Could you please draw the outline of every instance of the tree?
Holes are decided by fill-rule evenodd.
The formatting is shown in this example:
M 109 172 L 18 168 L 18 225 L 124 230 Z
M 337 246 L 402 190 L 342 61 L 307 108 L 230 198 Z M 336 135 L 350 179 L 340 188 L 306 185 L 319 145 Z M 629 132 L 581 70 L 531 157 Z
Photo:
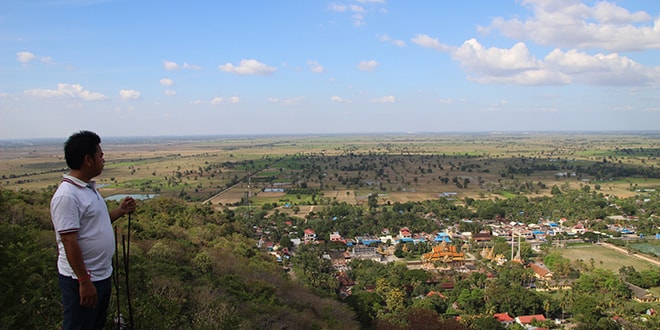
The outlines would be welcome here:
M 533 269 L 525 267 L 519 263 L 515 262 L 509 262 L 500 268 L 498 274 L 497 279 L 498 283 L 508 285 L 517 284 L 521 286 L 525 286 L 530 283 L 534 276 Z
M 506 329 L 500 322 L 491 316 L 482 316 L 474 319 L 470 322 L 469 327 L 471 329 L 479 330 L 483 329 L 496 330 L 502 330 Z
M 482 289 L 473 289 L 471 290 L 463 290 L 459 295 L 456 301 L 461 309 L 470 314 L 479 314 L 482 309 L 485 305 L 484 292 Z
M 294 243 L 293 243 L 288 235 L 284 235 L 280 240 L 280 245 L 282 248 L 286 248 L 291 249 L 294 245 Z
M 599 303 L 598 298 L 592 296 L 584 295 L 578 295 L 573 302 L 572 311 L 579 322 L 586 324 L 596 324 L 603 315 L 602 310 Z
M 44 241 L 45 236 L 30 226 L 21 226 L 9 224 L 5 219 L 0 219 L 0 278 L 3 278 L 0 282 L 0 305 L 3 306 L 0 315 L 0 327 L 8 329 L 17 328 L 51 328 L 60 322 L 61 314 L 56 302 L 59 301 L 59 287 L 57 283 L 57 270 L 54 263 L 54 249 L 52 236 L 48 236 L 49 242 Z
M 381 295 L 374 292 L 359 291 L 347 297 L 344 301 L 357 313 L 357 320 L 359 321 L 363 328 L 367 328 L 371 326 L 377 315 L 384 307 L 384 301 Z
M 390 312 L 395 314 L 399 314 L 404 311 L 405 307 L 405 299 L 406 295 L 404 291 L 400 288 L 390 288 L 385 295 L 385 301 L 386 307 Z
M 378 204 L 378 195 L 374 193 L 375 194 L 370 194 L 368 197 L 368 206 L 370 209 L 374 209 L 377 208 Z
M 334 275 L 335 272 L 330 260 L 322 258 L 323 251 L 318 246 L 311 244 L 306 244 L 299 247 L 292 261 L 293 268 L 299 281 L 309 288 L 316 291 L 320 295 L 328 297 L 334 295 L 335 290 L 340 286 Z

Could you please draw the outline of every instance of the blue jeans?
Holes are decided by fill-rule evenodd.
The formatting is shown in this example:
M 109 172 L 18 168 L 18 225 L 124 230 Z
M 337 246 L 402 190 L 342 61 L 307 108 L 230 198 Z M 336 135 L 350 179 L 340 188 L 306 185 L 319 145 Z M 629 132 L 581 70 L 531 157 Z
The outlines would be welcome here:
M 103 329 L 105 323 L 112 290 L 112 277 L 99 281 L 92 282 L 96 287 L 98 299 L 96 307 L 86 307 L 80 306 L 79 284 L 77 280 L 60 274 L 58 279 L 62 294 L 62 301 L 64 309 L 64 313 L 63 330 L 76 329 Z

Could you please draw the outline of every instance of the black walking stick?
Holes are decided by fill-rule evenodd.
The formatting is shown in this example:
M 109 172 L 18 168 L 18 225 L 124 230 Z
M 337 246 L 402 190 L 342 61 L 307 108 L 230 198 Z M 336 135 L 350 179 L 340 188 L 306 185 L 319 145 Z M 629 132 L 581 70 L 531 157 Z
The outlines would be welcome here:
M 115 261 L 113 271 L 114 269 L 113 276 L 113 280 L 115 288 L 116 293 L 117 315 L 115 320 L 116 324 L 118 330 L 121 330 L 123 325 L 120 306 L 119 282 L 119 274 L 118 269 L 119 265 L 118 246 L 115 242 L 115 253 L 114 260 Z M 115 240 L 117 243 L 117 226 L 114 226 L 114 230 Z
M 129 328 L 132 329 L 134 325 L 134 322 L 132 308 L 130 291 L 129 280 L 129 270 L 130 248 L 131 221 L 131 213 L 128 214 L 128 230 L 127 239 L 125 240 L 122 234 L 122 244 L 124 255 L 125 280 L 126 284 L 126 293 L 128 306 L 129 322 Z
M 125 284 L 126 296 L 128 307 L 128 315 L 129 319 L 127 324 L 121 314 L 120 299 L 119 258 L 118 248 L 115 244 L 115 262 L 116 266 L 114 270 L 114 274 L 113 278 L 116 290 L 117 308 L 117 316 L 115 321 L 118 330 L 125 329 L 133 329 L 134 323 L 131 299 L 129 281 L 130 246 L 131 220 L 132 213 L 129 213 L 128 218 L 128 232 L 127 236 L 122 234 L 123 265 L 125 276 Z M 117 228 L 115 225 L 115 241 L 117 241 Z

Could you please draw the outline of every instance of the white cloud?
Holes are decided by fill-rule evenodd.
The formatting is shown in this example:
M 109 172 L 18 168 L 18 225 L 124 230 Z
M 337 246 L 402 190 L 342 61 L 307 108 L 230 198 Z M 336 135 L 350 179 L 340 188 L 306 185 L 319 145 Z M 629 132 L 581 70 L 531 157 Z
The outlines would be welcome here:
M 253 59 L 243 59 L 238 66 L 234 66 L 233 64 L 229 63 L 222 65 L 218 67 L 220 71 L 233 73 L 241 75 L 271 75 L 278 69 L 259 62 Z
M 529 40 L 541 45 L 569 48 L 589 49 L 598 48 L 610 51 L 635 51 L 660 48 L 660 18 L 653 19 L 652 15 L 641 11 L 631 13 L 626 9 L 618 6 L 614 3 L 605 1 L 598 1 L 591 7 L 578 0 L 550 1 L 543 0 L 524 0 L 524 4 L 530 5 L 534 15 L 524 20 L 498 17 L 493 19 L 490 26 L 483 28 L 484 31 L 497 30 L 506 36 L 518 40 Z
M 533 85 L 566 84 L 571 82 L 570 77 L 562 72 L 546 68 L 543 63 L 535 58 L 529 51 L 524 43 L 518 43 L 509 49 L 492 47 L 486 49 L 475 38 L 466 41 L 452 53 L 452 58 L 460 62 L 462 67 L 478 76 L 471 76 L 467 79 L 485 84 L 506 83 L 506 84 Z
M 227 98 L 220 97 L 216 97 L 210 102 L 212 105 L 231 104 L 237 104 L 241 102 L 240 97 L 236 96 L 232 96 Z
M 329 10 L 342 13 L 344 12 L 348 12 L 352 13 L 351 18 L 354 26 L 358 27 L 362 26 L 366 24 L 364 19 L 367 12 L 374 12 L 373 4 L 383 6 L 386 2 L 383 0 L 364 0 L 360 1 L 356 1 L 363 4 L 370 5 L 369 9 L 357 4 L 350 4 L 348 5 L 335 3 L 331 3 L 328 7 Z M 374 9 L 382 14 L 386 14 L 387 10 L 383 7 Z
M 361 61 L 358 65 L 358 69 L 361 71 L 374 71 L 377 66 L 378 68 L 379 64 L 378 62 L 374 60 L 369 60 L 371 61 Z
M 440 43 L 438 39 L 436 39 L 424 34 L 417 34 L 411 41 L 416 44 L 422 47 L 434 49 L 440 51 L 449 51 L 453 49 L 450 46 Z
M 51 62 L 51 58 L 46 56 L 37 56 L 30 52 L 24 51 L 20 52 L 15 53 L 19 62 L 24 63 L 28 63 L 36 60 L 40 61 L 44 63 L 49 63 Z
M 544 58 L 546 67 L 571 75 L 575 81 L 595 85 L 635 85 L 649 83 L 660 83 L 660 67 L 649 68 L 634 61 L 627 57 L 616 54 L 599 54 L 591 55 L 575 50 L 571 50 L 564 52 L 556 48 Z
M 201 68 L 200 66 L 189 64 L 185 62 L 181 65 L 177 64 L 176 62 L 164 60 L 163 63 L 165 70 L 172 71 L 181 70 L 179 69 L 194 70 L 200 70 Z
M 307 63 L 311 71 L 315 73 L 322 73 L 325 71 L 323 66 L 322 66 L 316 61 L 309 60 L 311 61 L 307 61 Z
M 462 68 L 471 73 L 467 80 L 485 84 L 494 84 L 498 83 L 522 85 L 560 85 L 578 83 L 593 85 L 638 85 L 660 83 L 660 67 L 646 67 L 634 61 L 627 57 L 616 54 L 597 54 L 593 55 L 573 49 L 566 51 L 558 49 L 553 50 L 544 59 L 537 59 L 530 51 L 524 42 L 518 42 L 510 48 L 485 47 L 475 39 L 470 39 L 464 42 L 461 46 L 456 48 L 443 45 L 436 39 L 429 36 L 420 34 L 413 38 L 413 42 L 424 47 L 449 51 L 452 58 L 460 63 Z M 387 39 L 381 36 L 381 40 Z
M 184 62 L 183 67 L 184 69 L 195 70 L 201 70 L 201 67 L 197 65 L 189 64 L 186 62 Z
M 344 12 L 348 10 L 348 8 L 346 5 L 342 4 L 331 3 L 328 8 L 329 8 L 329 10 L 337 12 Z
M 513 74 L 497 76 L 481 76 L 477 77 L 469 76 L 468 79 L 469 80 L 484 84 L 501 84 L 524 85 L 560 85 L 569 84 L 572 82 L 571 77 L 560 72 L 542 69 L 536 70 L 529 70 Z
M 164 78 L 160 79 L 160 85 L 163 86 L 173 86 L 174 84 L 173 80 L 169 78 Z
M 650 83 L 660 83 L 660 68 L 656 67 L 652 68 L 646 67 L 634 61 L 627 57 L 616 54 L 598 54 L 592 55 L 575 50 L 563 51 L 559 49 L 552 50 L 543 60 L 536 59 L 530 52 L 524 43 L 520 42 L 508 49 L 495 47 L 487 48 L 483 46 L 475 39 L 470 39 L 464 43 L 452 53 L 452 58 L 460 62 L 462 67 L 475 75 L 468 78 L 473 81 L 486 84 L 500 83 L 522 85 L 557 85 L 579 83 L 594 85 L 638 85 Z
M 353 25 L 357 27 L 365 25 L 364 19 L 364 15 L 360 13 L 356 13 L 351 16 L 351 17 L 353 20 Z
M 172 71 L 178 70 L 179 68 L 179 67 L 175 62 L 167 61 L 163 61 L 164 66 L 165 70 Z
M 395 96 L 390 95 L 388 96 L 384 96 L 379 98 L 375 98 L 370 101 L 373 103 L 392 104 L 397 102 Z
M 362 6 L 356 5 L 349 5 L 350 10 L 357 13 L 361 13 L 365 12 L 364 8 Z
M 77 99 L 85 101 L 102 101 L 110 98 L 100 93 L 93 92 L 86 90 L 79 84 L 73 84 L 59 83 L 57 89 L 33 89 L 24 91 L 24 94 L 35 97 L 46 98 L 66 98 Z
M 286 99 L 282 99 L 271 97 L 267 99 L 269 103 L 274 103 L 286 106 L 298 105 L 299 104 L 304 100 L 304 97 L 295 97 Z
M 130 89 L 132 90 L 120 90 L 119 94 L 121 99 L 126 100 L 140 99 L 141 97 L 141 93 L 138 91 L 134 90 Z
M 338 103 L 349 104 L 353 102 L 349 99 L 345 99 L 339 96 L 331 96 L 331 102 L 334 103 Z
M 384 34 L 378 36 L 378 40 L 382 41 L 383 42 L 387 42 L 399 47 L 404 47 L 406 46 L 406 42 L 402 40 L 398 40 L 390 38 L 390 36 L 386 34 Z
M 177 92 L 174 90 L 167 89 L 164 91 L 167 96 L 176 96 Z
M 490 75 L 496 75 L 505 74 L 527 70 L 531 70 L 540 68 L 541 64 L 529 51 L 524 43 L 516 43 L 511 49 L 506 49 L 493 47 L 489 48 L 485 48 L 476 39 L 471 39 L 466 41 L 458 48 L 453 52 L 452 57 L 461 62 L 462 66 L 469 70 Z
M 15 55 L 17 55 L 17 60 L 22 63 L 27 63 L 37 58 L 36 57 L 36 56 L 30 52 L 19 52 Z
M 601 2 L 597 2 L 593 10 L 593 16 L 599 21 L 605 23 L 621 24 L 634 23 L 638 23 L 648 21 L 652 19 L 650 14 L 640 11 L 631 14 L 626 8 L 619 7 L 614 3 L 603 1 Z
M 467 79 L 481 83 L 501 83 L 527 85 L 572 84 L 577 83 L 593 85 L 639 85 L 660 83 L 660 67 L 648 67 L 615 52 L 622 51 L 639 51 L 647 49 L 660 49 L 660 18 L 655 18 L 643 11 L 632 12 L 609 1 L 600 1 L 590 5 L 578 0 L 551 1 L 547 0 L 521 0 L 523 4 L 529 7 L 533 15 L 524 19 L 506 19 L 499 17 L 493 19 L 490 26 L 481 28 L 482 32 L 498 31 L 505 36 L 517 40 L 526 40 L 540 45 L 556 47 L 542 59 L 533 56 L 524 42 L 519 42 L 510 48 L 483 47 L 476 39 L 467 40 L 458 48 L 450 51 L 452 58 L 460 62 L 462 67 L 473 74 Z M 426 47 L 439 49 L 442 45 L 436 40 L 425 35 L 418 35 L 413 41 Z M 589 53 L 595 49 L 603 49 L 614 53 Z

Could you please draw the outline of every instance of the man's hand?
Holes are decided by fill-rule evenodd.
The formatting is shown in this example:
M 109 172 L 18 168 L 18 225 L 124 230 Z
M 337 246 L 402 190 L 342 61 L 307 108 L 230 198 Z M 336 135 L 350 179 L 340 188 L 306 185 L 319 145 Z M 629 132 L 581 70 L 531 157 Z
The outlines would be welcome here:
M 80 305 L 86 307 L 94 307 L 97 302 L 97 291 L 87 271 L 83 261 L 83 258 L 78 241 L 78 232 L 72 232 L 74 233 L 59 234 L 66 253 L 67 259 L 69 263 L 80 280 L 79 283 Z
M 91 280 L 88 279 L 80 283 L 79 289 L 80 295 L 80 305 L 86 307 L 95 307 L 97 303 L 97 292 L 95 287 Z
M 128 214 L 133 213 L 136 209 L 136 204 L 135 200 L 131 197 L 127 195 L 120 203 L 119 207 L 115 208 L 114 210 L 110 211 L 110 217 L 112 222 L 113 222 L 126 214 Z
M 120 208 L 126 213 L 132 213 L 134 212 L 136 208 L 136 204 L 135 200 L 132 197 L 128 196 L 121 201 Z

